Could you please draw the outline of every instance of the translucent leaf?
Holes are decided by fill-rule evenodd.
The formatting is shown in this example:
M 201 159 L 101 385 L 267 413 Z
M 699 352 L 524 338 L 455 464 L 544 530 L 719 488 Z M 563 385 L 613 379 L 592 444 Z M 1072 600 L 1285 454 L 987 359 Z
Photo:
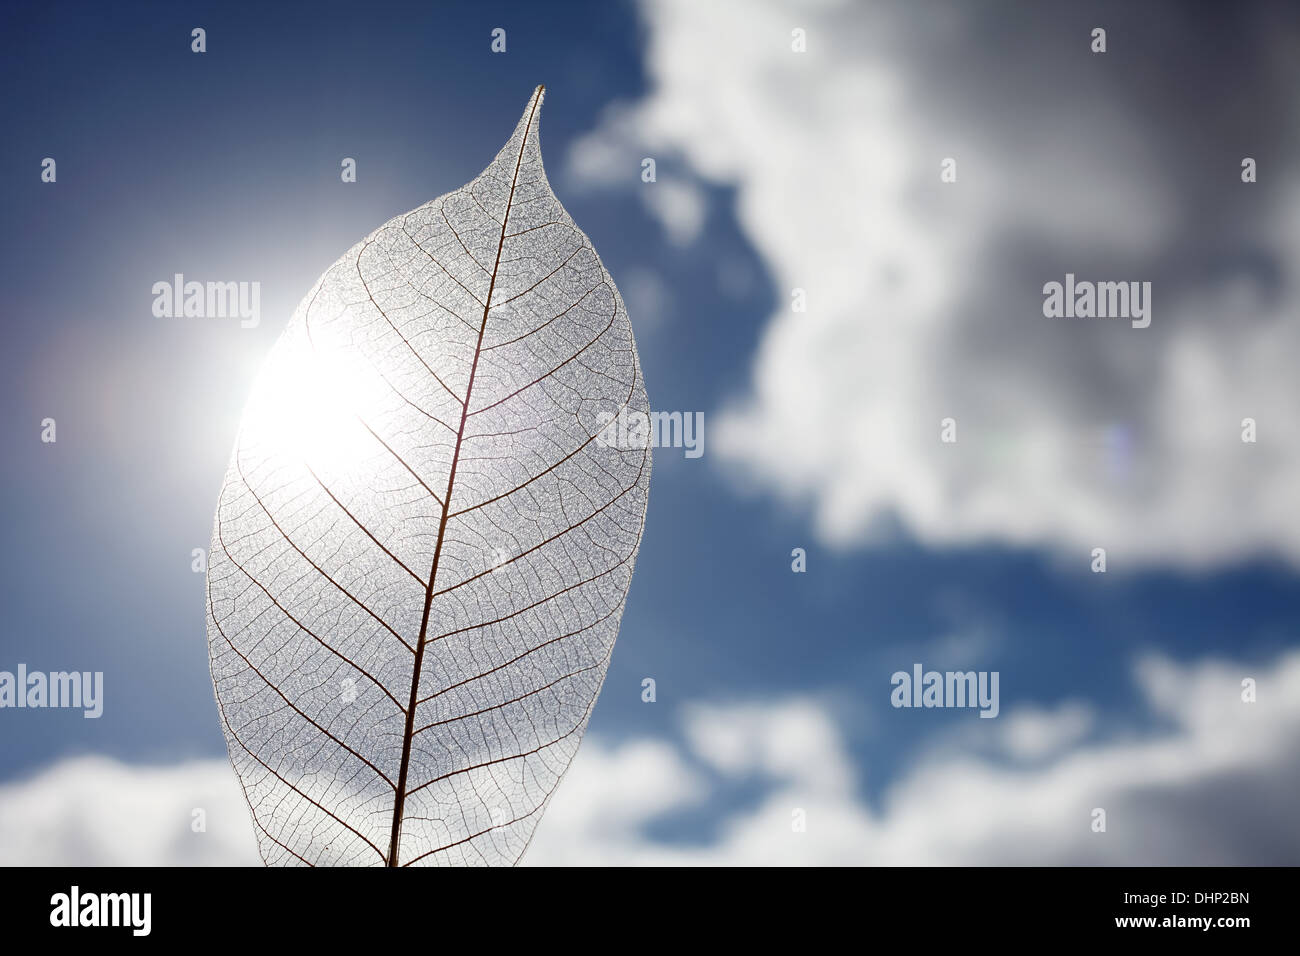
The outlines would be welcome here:
M 645 516 L 651 465 L 649 447 L 614 447 L 598 436 L 611 415 L 648 411 L 633 335 L 621 298 L 590 243 L 555 198 L 545 177 L 538 138 L 539 86 L 508 143 L 475 181 L 383 225 L 330 266 L 298 308 L 254 387 L 217 506 L 208 577 L 208 632 L 212 674 L 231 759 L 248 801 L 263 857 L 268 864 L 424 865 L 517 863 L 578 745 L 604 677 L 628 590 Z

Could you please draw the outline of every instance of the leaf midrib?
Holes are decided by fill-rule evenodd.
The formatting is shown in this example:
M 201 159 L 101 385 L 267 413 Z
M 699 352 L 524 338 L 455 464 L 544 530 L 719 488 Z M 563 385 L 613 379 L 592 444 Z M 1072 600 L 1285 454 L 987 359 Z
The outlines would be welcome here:
M 446 527 L 451 513 L 450 507 L 459 457 L 469 412 L 474 382 L 491 304 L 519 172 L 536 109 L 544 92 L 544 87 L 540 85 L 534 94 L 512 177 L 511 187 L 502 221 L 501 231 L 470 371 L 452 458 L 431 568 L 427 584 L 421 624 L 416 649 L 403 738 L 403 746 L 392 820 L 389 851 L 386 863 L 387 867 L 398 867 L 400 841 L 411 749 L 414 737 L 414 722 L 418 701 L 420 678 L 435 584 Z

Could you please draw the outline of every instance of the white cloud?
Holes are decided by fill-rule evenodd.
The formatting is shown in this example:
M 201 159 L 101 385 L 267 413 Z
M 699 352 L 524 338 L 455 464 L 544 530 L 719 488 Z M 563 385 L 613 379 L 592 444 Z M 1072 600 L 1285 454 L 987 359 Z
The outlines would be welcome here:
M 652 270 L 639 267 L 633 267 L 621 272 L 617 279 L 618 284 L 630 316 L 635 316 L 636 332 L 639 339 L 648 332 L 653 333 L 660 327 L 669 311 L 672 300 L 671 293 L 660 276 Z
M 1054 755 L 1073 745 L 1092 729 L 1095 716 L 1087 705 L 1071 702 L 1055 710 L 1026 709 L 1010 715 L 1004 724 L 999 728 L 1003 736 L 1003 746 L 1010 756 L 1023 760 L 1035 760 Z
M 707 212 L 707 202 L 703 191 L 693 182 L 678 180 L 668 180 L 661 183 L 648 184 L 642 193 L 647 210 L 660 222 L 670 242 L 679 246 L 688 246 L 695 242 L 702 232 Z
M 549 807 L 524 862 L 531 865 L 782 864 L 1300 864 L 1300 825 L 1294 816 L 1294 795 L 1300 784 L 1300 651 L 1265 667 L 1213 661 L 1184 665 L 1154 657 L 1138 662 L 1134 679 L 1159 730 L 1112 730 L 1106 739 L 1080 744 L 1093 721 L 1079 704 L 1052 711 L 1007 708 L 997 721 L 974 721 L 994 735 L 994 745 L 1037 761 L 1029 766 L 976 755 L 976 748 L 939 745 L 901 773 L 874 807 L 861 798 L 844 733 L 823 703 L 809 698 L 698 705 L 685 710 L 682 745 L 643 738 L 614 744 L 591 733 Z M 233 865 L 258 863 L 248 814 L 226 760 L 199 761 L 168 768 L 133 767 L 104 758 L 80 758 L 60 763 L 33 778 L 0 786 L 0 864 L 112 864 Z M 694 844 L 666 842 L 653 836 L 655 823 L 688 810 L 709 817 L 713 835 Z M 724 803 L 736 783 L 761 784 L 758 803 Z M 1240 701 L 1242 678 L 1257 679 L 1258 703 Z M 207 809 L 207 833 L 193 833 L 190 826 L 194 807 Z M 1098 806 L 1107 810 L 1107 832 L 1091 832 L 1091 811 Z M 794 809 L 806 812 L 807 832 L 791 830 Z
M 0 785 L 0 865 L 248 865 L 260 863 L 249 812 L 227 760 L 204 760 L 163 767 L 132 766 L 104 757 L 80 757 L 59 762 L 31 779 Z M 205 811 L 205 832 L 193 830 L 195 808 Z
M 622 106 L 615 106 L 606 112 L 600 134 L 582 138 L 574 144 L 567 159 L 566 173 L 574 189 L 625 187 L 635 189 L 646 211 L 661 224 L 669 243 L 687 247 L 698 239 L 703 229 L 708 211 L 707 197 L 698 183 L 668 168 L 660 177 L 660 163 L 665 154 L 637 156 L 627 148 L 637 137 L 638 114 Z M 654 160 L 655 180 L 645 180 L 646 160 Z
M 755 772 L 775 779 L 800 779 L 822 793 L 847 793 L 851 791 L 852 771 L 840 749 L 838 731 L 826 711 L 814 701 L 799 699 L 772 704 L 697 705 L 688 711 L 685 729 L 689 746 L 695 756 L 714 769 L 728 775 L 737 776 Z
M 812 700 L 697 707 L 686 717 L 687 748 L 655 768 L 661 781 L 701 763 L 728 780 L 763 779 L 770 789 L 757 806 L 722 813 L 715 840 L 701 845 L 666 845 L 645 836 L 646 816 L 632 812 L 621 826 L 590 833 L 579 817 L 544 819 L 526 861 L 534 865 L 594 858 L 618 864 L 823 864 L 946 865 L 1013 864 L 1208 865 L 1300 862 L 1300 830 L 1291 808 L 1300 773 L 1300 654 L 1294 652 L 1267 669 L 1215 661 L 1183 666 L 1158 657 L 1140 662 L 1135 676 L 1152 715 L 1167 723 L 1167 729 L 1080 746 L 1075 744 L 1093 723 L 1087 708 L 1071 703 L 1054 712 L 1030 709 L 1008 711 L 991 729 L 1005 748 L 1044 762 L 1027 769 L 941 747 L 908 770 L 887 790 L 879 807 L 867 806 L 853 787 L 853 763 L 840 730 L 822 705 Z M 599 786 L 605 770 L 628 746 L 612 748 L 589 739 L 555 800 L 557 806 Z M 1258 678 L 1260 702 L 1248 705 L 1239 698 L 1243 675 Z M 1107 810 L 1107 832 L 1092 833 L 1092 809 Z M 792 832 L 792 810 L 806 812 L 807 831 Z
M 1242 185 L 1231 165 L 1213 183 L 1180 188 L 1178 172 L 1204 152 L 1203 126 L 1154 129 L 1149 116 L 1118 108 L 1124 63 L 1061 55 L 1053 37 L 1069 25 L 1040 10 L 1042 44 L 1015 43 L 990 9 L 826 2 L 794 8 L 774 0 L 644 3 L 650 93 L 644 100 L 611 109 L 604 124 L 573 149 L 573 175 L 643 189 L 631 172 L 642 155 L 679 157 L 696 176 L 736 187 L 736 216 L 774 278 L 778 300 L 754 359 L 751 388 L 718 418 L 714 448 L 748 477 L 792 502 L 810 503 L 822 539 L 845 547 L 873 540 L 896 517 L 913 536 L 938 545 L 996 541 L 1081 554 L 1104 545 L 1114 561 L 1206 566 L 1266 551 L 1300 562 L 1300 512 L 1292 503 L 1300 477 L 1300 381 L 1292 367 L 1300 346 L 1294 295 L 1271 298 L 1266 282 L 1228 262 L 1223 277 L 1202 275 L 1191 231 L 1235 249 L 1260 247 L 1286 272 L 1300 260 L 1300 190 Z M 1083 278 L 1153 281 L 1153 326 L 1137 331 L 1124 322 L 1043 319 L 1041 286 L 1069 271 Z M 951 155 L 959 163 L 957 184 L 939 182 L 939 161 Z M 958 444 L 939 443 L 939 421 L 957 418 Z M 790 29 L 807 28 L 808 53 L 790 52 Z M 1240 442 L 1240 421 L 1259 421 L 1259 444 Z M 796 287 L 807 290 L 808 312 L 791 312 L 789 294 Z M 1300 178 L 1275 167 L 1274 183 Z M 1183 116 L 1182 100 L 1169 103 L 1169 117 Z M 661 164 L 659 190 L 673 182 Z

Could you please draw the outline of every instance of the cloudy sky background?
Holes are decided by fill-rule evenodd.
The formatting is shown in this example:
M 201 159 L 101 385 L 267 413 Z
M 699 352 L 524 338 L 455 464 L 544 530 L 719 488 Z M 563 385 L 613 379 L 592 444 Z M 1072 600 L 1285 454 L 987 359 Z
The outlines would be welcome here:
M 646 536 L 614 660 L 584 745 L 540 826 L 526 863 L 1298 863 L 1300 834 L 1292 809 L 1300 771 L 1300 309 L 1300 144 L 1296 144 L 1300 14 L 1283 4 L 680 2 L 535 6 L 286 7 L 268 13 L 158 6 L 13 8 L 4 15 L 5 349 L 0 361 L 6 455 L 1 668 L 104 670 L 106 714 L 0 711 L 0 863 L 256 863 L 251 826 L 225 755 L 207 672 L 201 576 L 190 571 L 190 549 L 205 546 L 218 486 L 252 376 L 300 297 L 339 253 L 382 221 L 472 179 L 508 134 L 533 84 L 548 84 L 541 139 L 555 190 L 594 243 L 627 299 L 654 408 L 706 412 L 705 456 L 658 453 Z M 891 709 L 889 675 L 914 663 L 1001 672 L 1001 715 Z M 262 325 L 153 317 L 151 285 L 173 275 L 262 282 Z M 1042 318 L 1042 284 L 1066 276 L 1152 282 L 1152 324 Z M 58 184 L 39 183 L 41 157 L 58 158 Z M 339 183 L 340 157 L 358 159 L 358 183 Z M 188 52 L 194 25 L 208 29 L 208 54 Z M 58 444 L 38 442 L 43 417 L 59 420 Z M 1242 157 L 1258 160 L 1259 183 L 1240 182 Z M 940 419 L 957 419 L 957 444 L 939 442 Z M 1093 27 L 1108 29 L 1108 53 L 1089 52 Z M 1090 573 L 1092 548 L 1107 548 L 1108 573 Z M 793 547 L 808 550 L 808 573 L 790 573 Z M 508 53 L 488 52 L 496 26 L 507 29 Z M 943 158 L 957 159 L 957 183 L 939 182 Z M 1258 443 L 1239 441 L 1246 416 L 1258 421 Z M 1094 807 L 1107 809 L 1107 833 L 1089 830 Z M 641 702 L 644 676 L 658 681 L 658 702 Z M 645 156 L 657 159 L 658 182 L 640 180 Z M 1245 677 L 1257 680 L 1258 703 L 1240 701 Z M 207 810 L 207 832 L 191 832 L 192 808 Z M 807 31 L 807 53 L 790 51 L 793 28 Z M 792 289 L 806 290 L 808 311 L 791 311 Z

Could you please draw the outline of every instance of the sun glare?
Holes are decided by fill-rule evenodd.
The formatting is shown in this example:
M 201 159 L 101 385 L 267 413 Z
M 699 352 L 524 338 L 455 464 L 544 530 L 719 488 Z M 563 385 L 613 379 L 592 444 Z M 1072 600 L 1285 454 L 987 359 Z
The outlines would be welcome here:
M 375 388 L 377 377 L 361 360 L 339 350 L 303 347 L 304 343 L 285 343 L 271 359 L 259 383 L 255 414 L 249 419 L 256 422 L 258 436 L 283 456 L 317 470 L 324 468 L 354 472 L 382 447 L 371 432 L 382 390 Z

